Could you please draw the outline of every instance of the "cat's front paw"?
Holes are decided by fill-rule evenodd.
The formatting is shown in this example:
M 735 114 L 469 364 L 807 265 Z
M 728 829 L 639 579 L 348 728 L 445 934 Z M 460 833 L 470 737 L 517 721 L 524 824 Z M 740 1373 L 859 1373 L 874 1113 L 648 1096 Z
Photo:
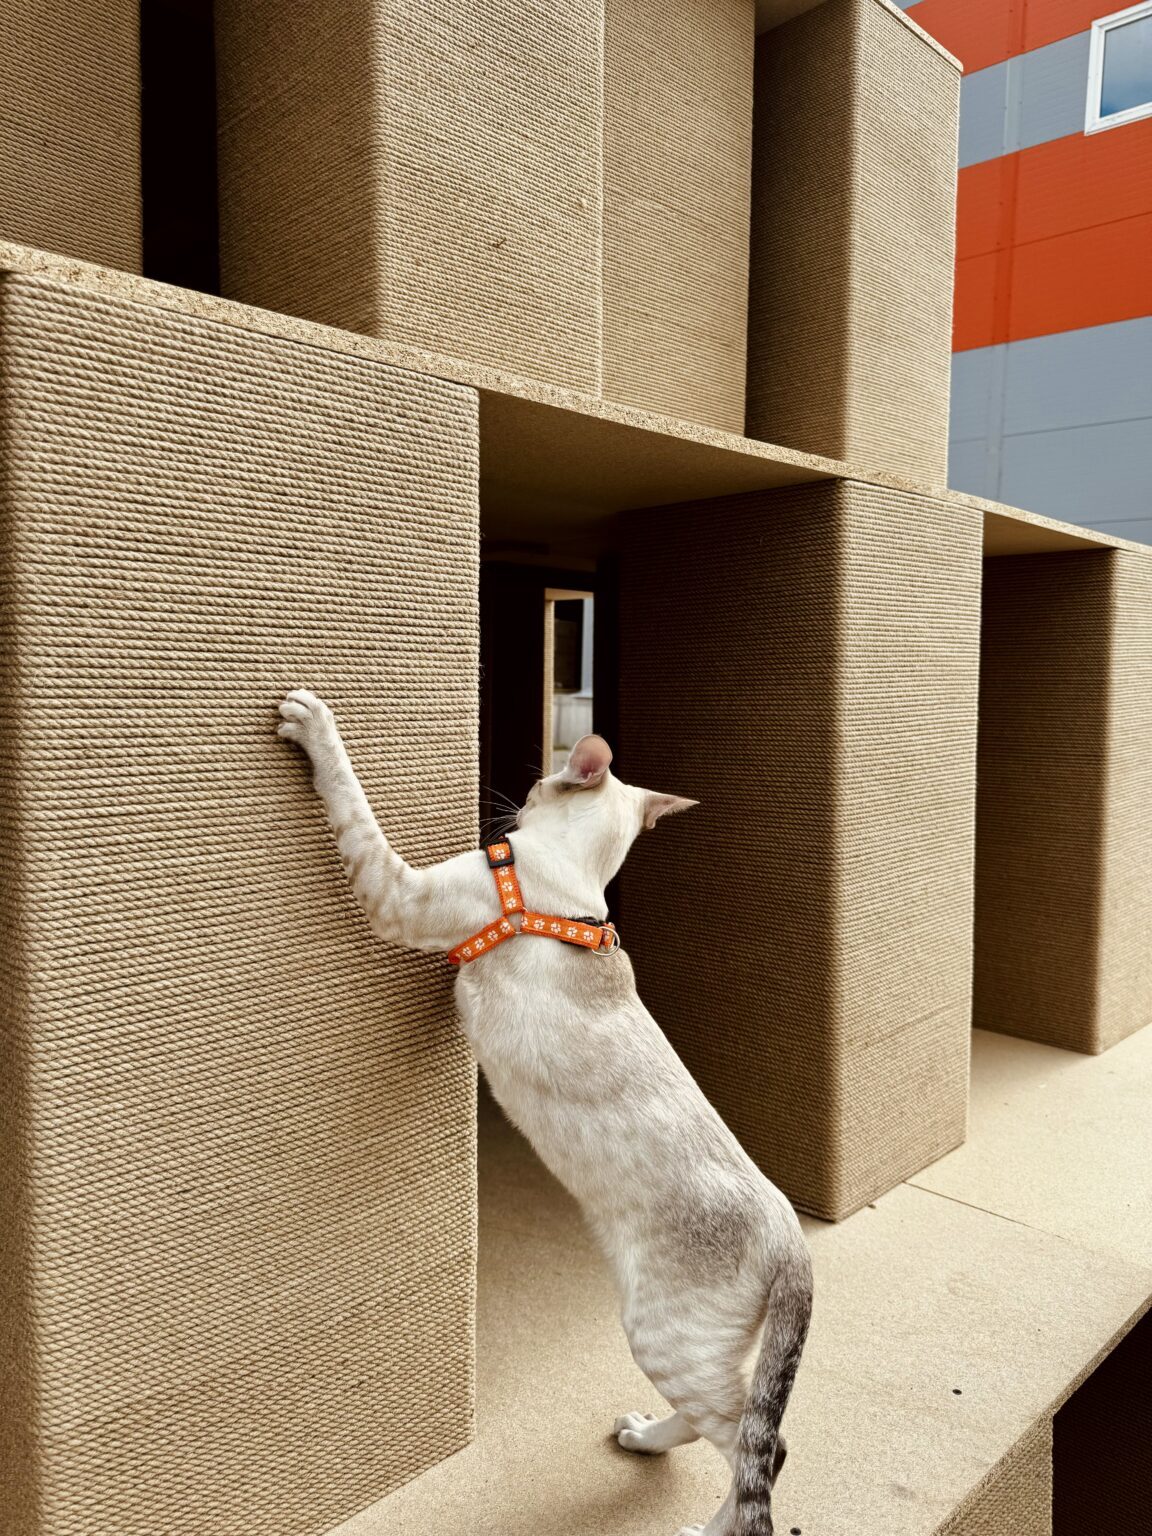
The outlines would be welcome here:
M 662 1445 L 656 1447 L 651 1444 L 653 1432 L 659 1421 L 655 1414 L 634 1411 L 618 1417 L 613 1426 L 613 1434 L 623 1449 L 643 1454 L 660 1454 L 667 1448 Z
M 281 721 L 277 728 L 277 735 L 298 743 L 314 758 L 339 738 L 334 716 L 329 706 L 316 695 L 305 689 L 293 689 L 288 692 L 279 706 Z

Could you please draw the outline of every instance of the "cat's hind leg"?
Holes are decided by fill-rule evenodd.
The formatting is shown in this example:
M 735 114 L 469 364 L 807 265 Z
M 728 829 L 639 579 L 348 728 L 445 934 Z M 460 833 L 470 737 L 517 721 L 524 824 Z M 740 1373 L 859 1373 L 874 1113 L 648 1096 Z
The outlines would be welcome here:
M 657 1455 L 700 1439 L 700 1432 L 694 1428 L 677 1412 L 663 1418 L 638 1412 L 631 1412 L 617 1419 L 612 1431 L 621 1448 L 641 1454 Z
M 676 1443 L 687 1443 L 688 1438 L 706 1438 L 731 1462 L 735 1452 L 738 1428 L 748 1389 L 742 1367 L 749 1347 L 745 1337 L 716 1338 L 706 1331 L 702 1336 L 692 1324 L 677 1329 L 662 1318 L 652 1323 L 633 1314 L 626 1329 L 633 1357 L 650 1381 L 675 1410 L 671 1419 L 658 1421 L 660 1426 L 684 1427 L 685 1438 Z

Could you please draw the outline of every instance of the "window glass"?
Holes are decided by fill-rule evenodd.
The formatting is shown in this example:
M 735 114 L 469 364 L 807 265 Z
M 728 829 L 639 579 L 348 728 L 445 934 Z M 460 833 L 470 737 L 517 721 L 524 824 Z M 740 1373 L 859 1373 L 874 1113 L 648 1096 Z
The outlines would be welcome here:
M 1108 29 L 1105 35 L 1100 107 L 1099 114 L 1102 119 L 1152 102 L 1152 15 L 1147 15 Z

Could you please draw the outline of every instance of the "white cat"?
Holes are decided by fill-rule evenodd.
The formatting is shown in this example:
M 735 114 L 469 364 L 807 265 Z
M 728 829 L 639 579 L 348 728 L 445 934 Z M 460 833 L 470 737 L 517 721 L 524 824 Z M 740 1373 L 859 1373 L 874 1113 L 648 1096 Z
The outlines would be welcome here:
M 578 1200 L 616 1278 L 626 1336 L 636 1362 L 675 1411 L 663 1420 L 632 1412 L 616 1420 L 614 1434 L 626 1450 L 655 1454 L 706 1436 L 734 1470 L 729 1496 L 706 1526 L 684 1527 L 678 1536 L 772 1536 L 771 1491 L 786 1451 L 778 1430 L 803 1349 L 811 1308 L 811 1266 L 799 1223 L 789 1202 L 752 1163 L 695 1083 L 637 994 L 630 962 L 622 951 L 600 956 L 565 942 L 538 942 L 517 936 L 461 965 L 456 991 L 461 1022 L 494 1095 L 546 1164 Z M 355 775 L 329 707 L 314 694 L 297 688 L 281 702 L 278 733 L 304 746 L 355 895 L 380 938 L 409 948 L 448 952 L 493 920 L 498 891 L 484 850 L 470 851 L 428 869 L 412 869 L 389 847 Z M 639 831 L 695 802 L 624 785 L 609 772 L 612 753 L 601 737 L 578 741 L 565 768 L 533 786 L 509 840 L 524 897 L 537 912 L 604 922 L 604 891 Z

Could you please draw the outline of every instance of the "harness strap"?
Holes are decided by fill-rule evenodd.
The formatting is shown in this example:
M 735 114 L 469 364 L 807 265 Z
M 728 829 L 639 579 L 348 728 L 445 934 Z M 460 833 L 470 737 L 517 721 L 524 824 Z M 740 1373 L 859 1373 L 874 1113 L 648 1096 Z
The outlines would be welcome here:
M 545 937 L 587 948 L 601 955 L 613 954 L 620 945 L 619 934 L 612 923 L 600 923 L 593 919 L 564 917 L 530 911 L 525 906 L 514 864 L 514 855 L 510 842 L 505 841 L 486 846 L 485 853 L 495 881 L 501 916 L 451 950 L 447 957 L 452 965 L 468 964 L 516 935 Z M 517 915 L 522 916 L 519 928 L 511 919 Z

